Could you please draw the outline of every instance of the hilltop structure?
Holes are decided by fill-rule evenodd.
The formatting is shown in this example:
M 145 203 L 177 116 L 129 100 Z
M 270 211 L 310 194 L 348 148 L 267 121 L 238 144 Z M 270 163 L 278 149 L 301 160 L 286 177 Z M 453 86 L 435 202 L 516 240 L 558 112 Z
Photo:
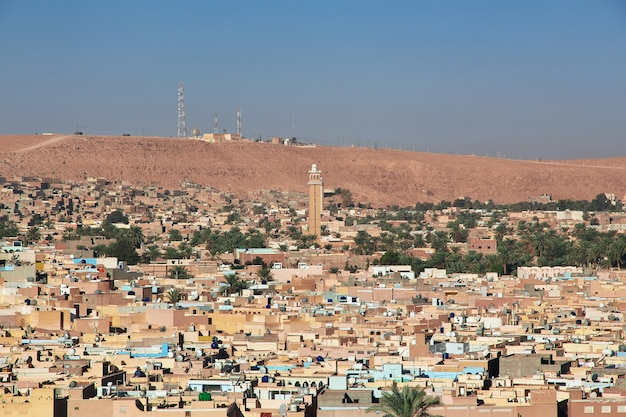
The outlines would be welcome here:
M 308 234 L 319 237 L 321 234 L 321 214 L 323 206 L 323 181 L 321 175 L 321 171 L 317 169 L 317 165 L 313 164 L 309 173 L 309 179 L 308 183 L 309 189 L 308 218 L 309 219 L 308 226 Z

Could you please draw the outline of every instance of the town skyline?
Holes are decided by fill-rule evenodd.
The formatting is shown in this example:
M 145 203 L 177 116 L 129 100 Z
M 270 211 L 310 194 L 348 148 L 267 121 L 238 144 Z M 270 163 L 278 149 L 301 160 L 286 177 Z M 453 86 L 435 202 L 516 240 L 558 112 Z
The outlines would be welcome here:
M 526 2 L 519 4 L 482 1 L 469 4 L 430 2 L 317 2 L 313 4 L 188 2 L 183 6 L 162 2 L 135 2 L 128 4 L 101 2 L 4 2 L 0 6 L 0 36 L 11 40 L 0 47 L 10 65 L 3 66 L 0 83 L 5 95 L 0 105 L 0 134 L 83 131 L 95 135 L 176 136 L 178 81 L 184 81 L 188 131 L 196 127 L 205 133 L 213 131 L 215 112 L 219 119 L 219 130 L 236 131 L 236 110 L 242 108 L 242 133 L 248 138 L 293 137 L 319 145 L 364 146 L 457 154 L 502 155 L 515 159 L 561 159 L 610 157 L 624 154 L 622 144 L 625 123 L 619 111 L 625 105 L 626 61 L 620 52 L 626 36 L 623 25 L 626 9 L 620 2 Z
M 462 415 L 580 417 L 597 411 L 618 417 L 626 411 L 623 328 L 626 293 L 626 229 L 625 200 L 607 194 L 555 210 L 548 196 L 527 206 L 482 204 L 467 200 L 383 210 L 356 205 L 347 188 L 324 192 L 322 210 L 318 214 L 322 167 L 312 166 L 297 175 L 307 192 L 265 191 L 250 200 L 188 182 L 175 189 L 115 183 L 104 178 L 87 178 L 77 182 L 28 176 L 0 177 L 0 284 L 3 408 L 7 416 L 37 415 L 60 417 L 96 416 L 299 417 L 363 417 L 389 406 L 387 398 L 399 388 L 407 395 L 427 396 L 427 414 L 454 417 Z M 311 235 L 311 213 L 320 219 L 319 236 Z

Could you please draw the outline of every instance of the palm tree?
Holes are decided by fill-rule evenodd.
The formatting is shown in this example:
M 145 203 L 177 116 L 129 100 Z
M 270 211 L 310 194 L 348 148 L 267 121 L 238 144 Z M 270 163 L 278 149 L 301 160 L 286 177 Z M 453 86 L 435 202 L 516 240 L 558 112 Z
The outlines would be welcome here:
M 626 235 L 621 235 L 612 241 L 607 249 L 607 256 L 612 265 L 617 264 L 618 269 L 621 269 L 622 264 L 622 260 L 626 252 Z
M 193 247 L 187 243 L 183 241 L 178 247 L 178 251 L 184 259 L 191 259 L 194 253 Z
M 439 404 L 439 398 L 428 396 L 424 390 L 418 387 L 410 387 L 406 385 L 400 390 L 394 381 L 391 391 L 385 392 L 380 399 L 379 403 L 368 408 L 367 412 L 378 412 L 382 413 L 382 417 L 425 417 L 429 416 L 427 410 L 432 406 Z
M 247 289 L 249 287 L 249 283 L 239 278 L 237 274 L 232 274 L 230 275 L 226 275 L 225 278 L 228 286 L 224 287 L 223 291 L 224 295 L 240 294 L 243 289 Z
M 438 230 L 434 232 L 434 233 L 430 235 L 430 239 L 431 247 L 437 251 L 447 251 L 448 247 L 449 237 L 445 231 Z
M 273 279 L 273 274 L 271 269 L 267 268 L 261 268 L 257 273 L 258 277 L 265 281 L 272 281 Z
M 95 257 L 102 257 L 107 255 L 108 250 L 108 246 L 103 244 L 99 244 L 92 247 L 93 255 Z
M 180 265 L 174 265 L 169 271 L 169 276 L 170 278 L 179 279 L 187 279 L 192 277 L 184 266 Z
M 37 226 L 34 226 L 30 227 L 26 236 L 27 243 L 28 242 L 37 242 L 42 239 L 41 238 L 41 232 L 39 227 Z
M 149 245 L 144 253 L 144 256 L 151 261 L 155 261 L 160 255 L 161 257 L 161 251 L 157 245 Z
M 141 248 L 145 240 L 145 235 L 144 237 L 143 229 L 139 226 L 131 226 L 127 233 L 128 238 L 131 244 L 135 246 L 137 248 Z
M 181 290 L 177 288 L 172 288 L 166 293 L 165 294 L 165 298 L 169 303 L 176 304 L 182 300 L 183 296 L 183 294 Z

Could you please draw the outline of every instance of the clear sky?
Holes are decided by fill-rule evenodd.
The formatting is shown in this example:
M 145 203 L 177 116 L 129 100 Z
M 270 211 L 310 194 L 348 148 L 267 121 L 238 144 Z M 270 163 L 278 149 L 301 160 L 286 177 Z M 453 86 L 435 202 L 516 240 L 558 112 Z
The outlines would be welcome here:
M 135 134 L 177 136 L 177 83 L 184 81 L 188 132 L 194 127 L 212 133 L 214 112 L 219 114 L 219 130 L 236 131 L 236 108 L 242 108 L 242 132 L 247 137 L 294 136 L 307 143 L 388 147 L 422 151 L 499 156 L 532 159 L 626 156 L 626 2 L 622 0 L 471 0 L 396 1 L 340 0 L 234 0 L 212 1 L 68 0 L 58 1 L 0 0 L 0 134 L 47 132 L 72 133 L 78 128 L 88 134 Z

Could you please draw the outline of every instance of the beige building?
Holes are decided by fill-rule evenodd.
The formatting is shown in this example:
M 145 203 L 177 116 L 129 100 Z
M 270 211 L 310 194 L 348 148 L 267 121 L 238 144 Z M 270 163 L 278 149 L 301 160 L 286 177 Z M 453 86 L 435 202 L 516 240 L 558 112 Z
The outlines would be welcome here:
M 208 134 L 204 134 L 201 140 L 208 142 L 215 143 L 220 143 L 230 141 L 238 140 L 242 140 L 242 136 L 238 134 L 226 133 L 212 133 Z
M 309 173 L 309 179 L 308 183 L 309 189 L 308 218 L 309 216 L 308 229 L 308 234 L 319 237 L 321 236 L 321 214 L 323 206 L 323 181 L 321 175 L 321 171 L 317 170 L 317 165 L 313 164 Z

